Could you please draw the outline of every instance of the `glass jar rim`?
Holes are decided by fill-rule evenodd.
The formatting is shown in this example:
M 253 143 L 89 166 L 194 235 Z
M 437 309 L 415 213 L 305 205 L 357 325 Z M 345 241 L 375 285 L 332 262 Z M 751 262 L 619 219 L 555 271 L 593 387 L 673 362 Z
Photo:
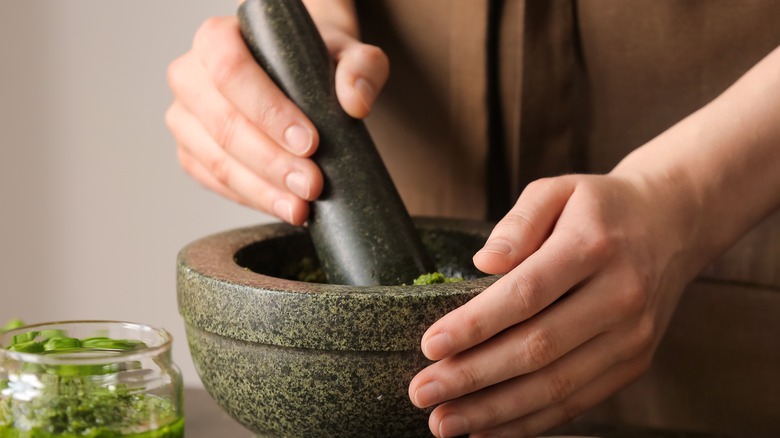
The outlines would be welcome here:
M 96 365 L 111 362 L 137 360 L 144 357 L 157 356 L 170 350 L 173 338 L 167 330 L 142 323 L 114 320 L 65 320 L 32 324 L 12 329 L 0 334 L 0 358 L 4 357 L 21 362 L 45 365 Z M 63 328 L 80 324 L 85 325 L 102 325 L 107 326 L 116 325 L 126 329 L 153 334 L 159 337 L 160 342 L 143 348 L 124 351 L 107 351 L 103 355 L 99 350 L 88 356 L 80 356 L 76 354 L 45 354 L 13 351 L 6 349 L 7 339 L 11 337 L 45 327 L 52 328 Z

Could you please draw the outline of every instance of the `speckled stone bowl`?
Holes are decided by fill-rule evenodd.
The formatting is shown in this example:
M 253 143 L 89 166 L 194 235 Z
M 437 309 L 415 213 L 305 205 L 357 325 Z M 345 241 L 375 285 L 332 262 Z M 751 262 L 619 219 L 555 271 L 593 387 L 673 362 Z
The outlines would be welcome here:
M 414 407 L 408 399 L 407 386 L 414 375 L 429 363 L 420 352 L 420 338 L 428 326 L 449 311 L 461 305 L 495 281 L 495 277 L 481 277 L 471 262 L 472 254 L 481 247 L 493 226 L 485 222 L 425 218 L 414 220 L 424 242 L 442 272 L 474 278 L 464 282 L 423 286 L 389 286 L 361 287 L 300 282 L 279 277 L 306 256 L 315 257 L 307 230 L 282 224 L 271 224 L 224 232 L 193 242 L 180 251 L 177 267 L 178 302 L 195 365 L 208 392 L 230 415 L 261 437 L 328 437 L 431 436 L 427 426 L 427 411 Z

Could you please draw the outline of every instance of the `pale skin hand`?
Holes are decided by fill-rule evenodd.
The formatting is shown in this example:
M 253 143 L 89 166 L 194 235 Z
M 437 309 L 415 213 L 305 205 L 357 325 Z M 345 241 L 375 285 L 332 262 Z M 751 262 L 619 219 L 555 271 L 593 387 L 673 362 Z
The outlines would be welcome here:
M 470 433 L 474 436 L 533 436 L 564 422 L 611 395 L 646 370 L 685 285 L 708 262 L 780 203 L 780 77 L 780 52 L 776 50 L 721 97 L 627 157 L 609 175 L 574 175 L 537 181 L 524 192 L 511 212 L 498 224 L 484 249 L 474 256 L 475 265 L 485 272 L 507 274 L 491 288 L 434 324 L 422 338 L 422 351 L 437 363 L 420 372 L 409 385 L 409 397 L 417 406 L 439 405 L 430 416 L 430 430 L 439 437 Z M 318 138 L 312 125 L 255 64 L 240 39 L 235 18 L 212 18 L 200 28 L 190 51 L 170 65 L 169 78 L 175 99 L 165 118 L 177 141 L 181 165 L 202 184 L 231 199 L 300 225 L 308 216 L 308 201 L 316 198 L 323 186 L 320 172 L 308 158 L 316 150 Z M 378 48 L 357 43 L 357 27 L 351 0 L 306 2 L 337 64 L 337 92 L 343 108 L 354 117 L 365 117 L 388 76 L 387 59 Z
M 276 86 L 254 60 L 242 41 L 236 17 L 215 17 L 204 22 L 195 35 L 192 48 L 169 65 L 168 80 L 175 99 L 166 113 L 166 124 L 176 140 L 179 160 L 183 169 L 204 186 L 234 201 L 276 216 L 297 226 L 307 220 L 310 202 L 320 195 L 323 183 L 322 173 L 310 157 L 317 150 L 318 135 L 312 123 Z M 384 53 L 376 47 L 360 43 L 352 0 L 311 0 L 306 3 L 336 64 L 336 88 L 339 101 L 346 112 L 356 118 L 366 118 L 375 99 L 388 77 L 389 63 Z
M 609 175 L 573 175 L 536 181 L 524 191 L 511 212 L 497 225 L 484 248 L 474 256 L 474 263 L 486 273 L 507 274 L 470 302 L 437 321 L 422 337 L 422 350 L 428 358 L 439 361 L 420 372 L 409 385 L 409 397 L 419 407 L 436 406 L 428 423 L 435 436 L 534 436 L 567 421 L 613 394 L 646 370 L 685 285 L 713 258 L 780 205 L 780 67 L 780 48 L 774 51 L 716 100 L 628 156 Z

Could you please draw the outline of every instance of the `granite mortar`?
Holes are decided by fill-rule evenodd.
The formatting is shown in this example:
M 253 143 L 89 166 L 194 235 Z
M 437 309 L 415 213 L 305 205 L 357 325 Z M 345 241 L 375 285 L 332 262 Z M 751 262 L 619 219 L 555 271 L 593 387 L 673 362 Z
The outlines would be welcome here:
M 192 357 L 205 388 L 222 408 L 259 437 L 332 437 L 431 436 L 426 422 L 430 410 L 413 407 L 407 395 L 408 383 L 417 372 L 431 363 L 420 353 L 420 340 L 426 328 L 449 311 L 459 307 L 495 281 L 496 276 L 481 276 L 471 262 L 472 255 L 482 246 L 493 226 L 487 222 L 434 218 L 415 218 L 415 224 L 440 271 L 449 274 L 460 274 L 470 279 L 463 282 L 429 285 L 369 286 L 365 287 L 299 282 L 278 277 L 304 257 L 316 257 L 307 229 L 283 224 L 270 224 L 228 231 L 200 239 L 181 249 L 177 262 L 177 291 L 179 310 L 184 320 Z

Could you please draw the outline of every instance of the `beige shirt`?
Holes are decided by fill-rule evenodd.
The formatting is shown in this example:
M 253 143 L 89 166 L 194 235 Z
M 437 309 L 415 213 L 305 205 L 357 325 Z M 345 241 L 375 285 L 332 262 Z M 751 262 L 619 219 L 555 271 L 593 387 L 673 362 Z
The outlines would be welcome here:
M 504 0 L 370 0 L 358 2 L 364 40 L 384 48 L 391 61 L 391 77 L 369 121 L 369 127 L 406 203 L 412 214 L 484 218 L 489 210 L 505 211 L 530 180 L 570 172 L 607 172 L 627 154 L 714 98 L 780 43 L 780 2 L 771 0 Z M 649 376 L 614 400 L 609 414 L 636 424 L 760 436 L 773 432 L 780 399 L 780 238 L 780 214 L 773 215 L 712 264 L 686 293 Z M 487 163 L 492 140 L 506 170 L 506 190 L 499 202 L 490 201 L 487 182 L 496 170 Z M 492 77 L 486 67 L 490 59 L 489 40 L 495 44 L 497 73 Z M 490 90 L 497 90 L 493 103 L 500 111 L 489 112 Z M 501 3 L 502 10 L 493 16 L 490 9 Z

